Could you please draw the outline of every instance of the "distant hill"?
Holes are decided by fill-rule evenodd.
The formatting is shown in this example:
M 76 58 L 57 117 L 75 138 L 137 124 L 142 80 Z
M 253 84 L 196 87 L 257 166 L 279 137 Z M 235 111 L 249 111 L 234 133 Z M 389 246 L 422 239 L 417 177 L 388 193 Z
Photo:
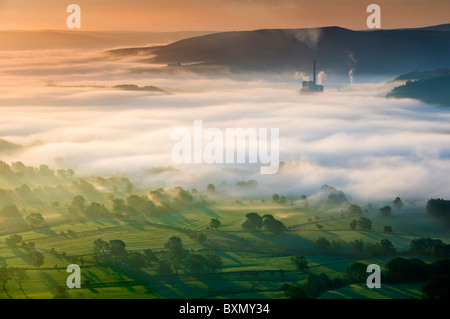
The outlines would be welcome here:
M 441 68 L 443 69 L 439 69 L 430 71 L 416 71 L 412 72 L 399 76 L 392 81 L 395 81 L 422 80 L 431 78 L 438 77 L 446 76 L 450 74 L 450 70 L 445 68 Z
M 433 28 L 392 30 L 354 31 L 337 27 L 328 27 L 312 29 L 264 30 L 216 33 L 182 40 L 165 46 L 132 48 L 107 51 L 112 56 L 148 55 L 148 62 L 164 64 L 200 70 L 199 65 L 206 68 L 214 66 L 225 68 L 233 72 L 271 72 L 302 71 L 311 73 L 312 60 L 317 59 L 319 69 L 324 70 L 329 74 L 347 75 L 350 69 L 354 69 L 355 74 L 374 75 L 378 74 L 389 75 L 401 74 L 413 69 L 431 69 L 450 67 L 450 31 L 446 30 L 450 24 Z
M 0 50 L 24 50 L 47 49 L 77 49 L 81 48 L 92 49 L 105 49 L 118 48 L 126 46 L 153 45 L 170 43 L 185 38 L 213 33 L 206 31 L 161 32 L 112 31 L 85 31 L 51 30 L 23 31 L 19 30 L 17 31 L 0 31 Z
M 15 151 L 22 148 L 21 146 L 10 142 L 1 138 L 0 139 L 0 152 L 6 152 L 4 153 Z
M 439 69 L 439 70 L 420 72 L 413 72 L 397 77 L 396 80 L 408 80 L 404 85 L 396 87 L 387 94 L 386 97 L 391 98 L 410 98 L 417 99 L 430 104 L 437 104 L 446 106 L 450 106 L 450 69 Z
M 132 84 L 124 84 L 120 85 L 117 85 L 112 88 L 130 91 L 142 91 L 151 92 L 164 93 L 169 94 L 168 92 L 164 90 L 154 86 L 146 86 L 140 87 L 136 85 Z

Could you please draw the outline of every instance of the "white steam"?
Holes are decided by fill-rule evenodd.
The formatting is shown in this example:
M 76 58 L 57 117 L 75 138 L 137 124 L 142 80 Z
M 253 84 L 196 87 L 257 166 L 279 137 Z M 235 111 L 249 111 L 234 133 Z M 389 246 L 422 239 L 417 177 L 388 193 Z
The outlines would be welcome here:
M 354 82 L 354 75 L 355 69 L 350 69 L 348 73 L 350 84 L 353 84 Z
M 296 30 L 294 33 L 295 38 L 300 42 L 306 45 L 311 49 L 316 50 L 318 44 L 320 40 L 321 34 L 322 32 L 320 28 L 309 28 L 311 29 L 306 29 Z
M 319 71 L 317 75 L 317 84 L 322 85 L 324 80 L 327 78 L 327 74 L 322 70 L 323 71 Z
M 349 60 L 350 69 L 348 73 L 350 84 L 353 84 L 354 82 L 354 74 L 356 70 L 356 66 L 357 62 L 356 58 L 354 56 L 353 52 L 349 52 L 348 56 Z
M 303 81 L 309 81 L 309 76 L 304 73 L 305 72 L 300 72 L 296 71 L 294 75 L 295 80 L 299 80 L 301 79 Z

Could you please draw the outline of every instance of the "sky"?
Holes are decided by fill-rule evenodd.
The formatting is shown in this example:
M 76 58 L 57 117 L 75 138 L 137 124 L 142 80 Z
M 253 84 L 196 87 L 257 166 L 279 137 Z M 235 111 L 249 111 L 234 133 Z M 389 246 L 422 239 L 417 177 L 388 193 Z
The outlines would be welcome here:
M 294 0 L 149 0 L 39 0 L 0 0 L 0 30 L 67 29 L 66 20 L 69 15 L 66 11 L 68 5 L 73 3 L 81 6 L 81 31 L 112 30 L 149 31 L 161 32 L 172 31 L 216 31 L 249 30 L 265 28 L 303 28 L 329 26 L 339 26 L 357 30 L 366 29 L 366 20 L 368 16 L 366 9 L 369 4 L 376 3 L 381 7 L 381 23 L 383 29 L 430 26 L 450 22 L 450 1 L 444 0 L 319 0 L 312 1 Z

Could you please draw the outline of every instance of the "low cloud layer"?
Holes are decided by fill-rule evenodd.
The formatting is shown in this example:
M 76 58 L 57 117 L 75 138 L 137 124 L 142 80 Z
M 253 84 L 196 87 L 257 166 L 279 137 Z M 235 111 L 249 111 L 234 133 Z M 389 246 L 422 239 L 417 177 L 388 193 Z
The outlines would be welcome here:
M 269 77 L 243 81 L 220 78 L 212 79 L 190 74 L 164 76 L 153 73 L 131 73 L 131 69 L 154 66 L 143 65 L 138 59 L 116 60 L 108 59 L 97 53 L 62 51 L 41 51 L 34 53 L 0 52 L 0 112 L 0 138 L 23 147 L 2 154 L 0 159 L 7 162 L 21 161 L 28 165 L 46 164 L 54 168 L 73 168 L 81 175 L 107 175 L 118 171 L 127 173 L 151 187 L 179 185 L 201 189 L 211 182 L 216 184 L 218 189 L 228 189 L 240 181 L 257 180 L 253 193 L 298 195 L 315 193 L 324 183 L 340 188 L 351 198 L 363 200 L 379 200 L 395 198 L 426 199 L 432 197 L 447 197 L 450 191 L 447 173 L 450 169 L 450 112 L 444 108 L 428 105 L 412 100 L 384 99 L 387 89 L 384 84 L 370 83 L 347 86 L 334 86 L 325 80 L 325 93 L 317 95 L 299 95 L 301 82 L 288 77 L 272 81 Z M 228 128 L 280 128 L 280 159 L 283 163 L 276 175 L 259 175 L 259 165 L 251 164 L 220 165 L 194 164 L 175 165 L 171 160 L 170 154 L 175 142 L 171 140 L 171 132 L 178 127 L 193 130 L 194 120 L 202 120 L 204 128 L 214 127 L 224 131 Z M 163 95 L 146 92 L 132 92 L 101 88 L 52 87 L 48 83 L 66 86 L 90 85 L 109 86 L 120 84 L 154 85 L 172 91 L 173 95 Z

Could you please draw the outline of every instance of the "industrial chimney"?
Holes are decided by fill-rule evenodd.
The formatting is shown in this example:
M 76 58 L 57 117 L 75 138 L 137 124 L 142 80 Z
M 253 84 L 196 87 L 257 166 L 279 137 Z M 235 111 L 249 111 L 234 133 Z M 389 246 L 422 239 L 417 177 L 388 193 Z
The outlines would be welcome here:
M 313 81 L 303 81 L 302 84 L 302 88 L 300 91 L 300 92 L 305 93 L 318 92 L 322 92 L 324 91 L 324 87 L 321 85 L 317 85 L 317 77 L 316 64 L 316 60 L 314 60 L 313 69 Z
M 314 60 L 313 76 L 313 81 L 314 85 L 317 85 L 316 80 L 316 60 Z

